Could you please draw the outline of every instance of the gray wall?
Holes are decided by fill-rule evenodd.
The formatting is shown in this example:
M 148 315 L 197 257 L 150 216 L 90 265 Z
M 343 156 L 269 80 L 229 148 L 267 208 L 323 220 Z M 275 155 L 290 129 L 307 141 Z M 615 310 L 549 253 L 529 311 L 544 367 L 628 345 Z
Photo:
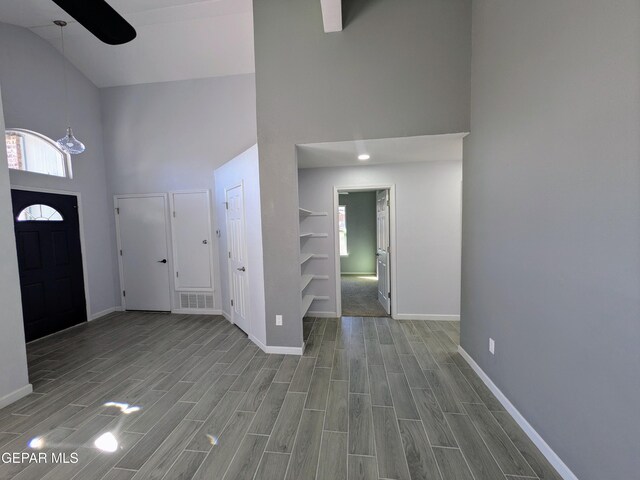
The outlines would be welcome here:
M 0 363 L 2 370 L 0 377 L 0 408 L 12 401 L 16 400 L 16 392 L 22 389 L 29 389 L 28 384 L 26 353 L 18 270 L 12 208 L 9 181 L 9 171 L 7 166 L 5 141 L 3 135 L 0 144 L 0 250 L 3 254 L 0 264 L 0 303 L 2 310 L 0 317 Z M 0 95 L 0 131 L 4 131 L 5 126 L 2 108 L 2 95 Z M 23 394 L 27 394 L 30 390 L 23 390 Z
M 112 241 L 112 203 L 109 199 L 105 182 L 106 172 L 104 163 L 99 91 L 90 81 L 69 63 L 47 42 L 27 29 L 0 23 L 0 83 L 3 89 L 6 127 L 31 129 L 55 140 L 63 136 L 66 128 L 63 74 L 63 65 L 68 65 L 71 121 L 76 136 L 84 142 L 87 148 L 86 152 L 72 157 L 73 180 L 11 170 L 10 175 L 11 184 L 15 185 L 78 192 L 82 193 L 82 202 L 90 302 L 92 313 L 98 313 L 117 304 L 113 279 L 114 269 L 115 248 Z
M 191 189 L 214 189 L 214 169 L 256 144 L 255 75 L 243 75 L 109 88 L 101 89 L 105 147 L 108 175 L 109 194 L 144 193 Z M 217 266 L 218 260 L 216 255 L 214 273 L 216 308 L 220 308 L 220 279 Z M 120 290 L 116 257 L 113 258 L 115 273 L 112 280 L 116 291 Z M 212 205 L 212 227 L 216 229 L 216 207 Z M 111 214 L 110 223 L 115 221 Z M 115 243 L 115 235 L 110 240 Z M 217 245 L 212 250 L 217 253 Z
M 353 192 L 347 195 L 339 195 L 339 204 L 346 206 L 347 226 L 347 247 L 349 255 L 340 258 L 341 273 L 345 274 L 349 273 L 376 274 L 376 192 Z
M 406 318 L 417 318 L 434 315 L 447 315 L 456 320 L 460 312 L 460 291 L 461 191 L 462 161 L 431 162 L 330 168 L 300 169 L 299 176 L 300 206 L 322 212 L 333 212 L 333 187 L 350 187 L 374 185 L 395 185 L 397 280 L 397 297 L 394 301 L 398 313 Z M 305 220 L 305 227 L 314 232 L 329 232 L 329 238 L 313 238 L 306 240 L 305 251 L 328 254 L 330 260 L 318 259 L 309 261 L 308 272 L 329 276 L 329 281 L 316 280 L 308 288 L 306 292 L 321 296 L 328 296 L 329 300 L 314 301 L 310 311 L 336 314 L 336 278 L 334 220 L 332 214 L 324 217 L 310 217 Z
M 345 2 L 345 29 L 341 33 L 323 34 L 320 4 L 317 0 L 271 0 L 254 2 L 258 135 L 260 154 L 263 238 L 265 260 L 267 337 L 270 345 L 299 346 L 302 337 L 298 280 L 300 267 L 290 254 L 299 249 L 296 177 L 295 144 L 363 138 L 380 138 L 469 131 L 470 0 L 390 0 Z M 275 314 L 283 314 L 284 327 L 275 327 Z
M 471 134 L 465 144 L 463 224 L 462 345 L 581 480 L 630 480 L 640 473 L 638 400 L 640 396 L 640 95 L 640 2 L 636 0 L 540 0 L 536 1 L 482 0 L 474 1 Z M 488 353 L 488 337 L 496 339 L 495 357 Z

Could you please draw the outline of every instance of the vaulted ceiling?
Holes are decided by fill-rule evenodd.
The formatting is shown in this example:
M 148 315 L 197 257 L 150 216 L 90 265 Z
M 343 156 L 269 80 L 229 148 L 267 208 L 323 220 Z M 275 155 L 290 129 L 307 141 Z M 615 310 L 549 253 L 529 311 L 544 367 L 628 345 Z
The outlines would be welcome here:
M 117 46 L 104 45 L 50 0 L 1 0 L 0 5 L 0 21 L 28 28 L 60 50 L 60 31 L 52 22 L 55 18 L 70 22 L 65 29 L 65 46 L 67 58 L 99 87 L 105 87 L 249 73 L 254 72 L 253 20 L 251 0 L 107 0 L 137 31 L 137 38 L 128 44 Z

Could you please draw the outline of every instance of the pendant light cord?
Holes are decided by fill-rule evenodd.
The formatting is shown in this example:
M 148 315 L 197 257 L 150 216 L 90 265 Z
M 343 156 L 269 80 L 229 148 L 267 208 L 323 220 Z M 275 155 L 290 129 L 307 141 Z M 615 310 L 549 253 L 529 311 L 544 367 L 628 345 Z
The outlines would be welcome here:
M 67 128 L 70 128 L 69 99 L 68 86 L 67 66 L 66 63 L 67 61 L 65 51 L 64 35 L 63 30 L 65 25 L 60 25 L 61 37 L 61 46 L 63 58 L 63 73 L 65 89 L 65 109 Z

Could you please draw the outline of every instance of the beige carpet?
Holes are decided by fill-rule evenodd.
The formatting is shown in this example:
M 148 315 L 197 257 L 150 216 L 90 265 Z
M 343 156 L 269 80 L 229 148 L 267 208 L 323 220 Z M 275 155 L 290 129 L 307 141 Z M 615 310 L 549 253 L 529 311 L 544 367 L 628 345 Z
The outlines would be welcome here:
M 377 277 L 373 276 L 349 275 L 341 275 L 341 281 L 342 303 L 342 316 L 368 316 L 377 317 L 388 316 L 377 298 Z

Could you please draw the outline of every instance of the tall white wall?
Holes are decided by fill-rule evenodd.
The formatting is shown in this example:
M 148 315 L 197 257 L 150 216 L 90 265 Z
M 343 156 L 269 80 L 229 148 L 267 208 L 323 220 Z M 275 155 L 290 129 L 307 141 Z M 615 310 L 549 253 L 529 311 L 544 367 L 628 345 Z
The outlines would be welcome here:
M 88 294 L 92 314 L 102 312 L 120 303 L 113 280 L 117 272 L 115 260 L 115 244 L 110 240 L 113 236 L 112 203 L 107 192 L 99 91 L 84 75 L 63 58 L 53 46 L 29 30 L 0 22 L 0 82 L 3 88 L 6 126 L 10 128 L 23 128 L 41 133 L 55 140 L 63 136 L 66 128 L 63 67 L 67 67 L 71 100 L 68 105 L 71 120 L 75 135 L 86 144 L 87 150 L 82 154 L 72 156 L 73 179 L 10 170 L 11 185 L 77 192 L 81 192 L 89 289 Z
M 264 277 L 263 264 L 261 210 L 258 155 L 258 149 L 255 145 L 215 170 L 216 199 L 215 199 L 218 221 L 219 238 L 220 280 L 222 303 L 222 309 L 230 319 L 230 283 L 227 238 L 226 213 L 225 205 L 226 197 L 226 190 L 242 184 L 244 193 L 245 233 L 247 249 L 247 267 L 249 295 L 249 310 L 250 336 L 264 346 L 267 346 L 265 316 Z
M 329 260 L 319 259 L 310 260 L 313 273 L 329 276 L 329 281 L 314 280 L 308 289 L 308 293 L 330 297 L 330 301 L 318 300 L 313 303 L 310 311 L 336 315 L 336 280 L 340 273 L 336 271 L 335 259 L 334 200 L 334 187 L 351 187 L 375 185 L 394 185 L 397 245 L 392 245 L 396 252 L 397 298 L 391 300 L 397 305 L 397 314 L 415 317 L 430 315 L 446 315 L 456 320 L 460 312 L 460 266 L 462 161 L 431 162 L 333 168 L 300 169 L 298 176 L 300 207 L 316 211 L 329 212 L 328 217 L 310 217 L 305 220 L 305 231 L 328 232 L 330 238 L 313 238 L 306 240 L 305 250 L 329 255 Z M 305 154 L 299 149 L 299 155 Z
M 2 373 L 0 377 L 0 408 L 31 392 L 31 387 L 28 382 L 25 342 L 17 259 L 10 188 L 4 135 L 0 141 L 0 249 L 2 256 L 0 263 L 0 303 L 2 310 L 0 317 L 0 362 Z M 0 132 L 4 131 L 5 126 L 2 105 L 2 96 L 0 92 Z
M 109 195 L 120 194 L 163 192 L 175 190 L 204 189 L 214 190 L 213 170 L 256 143 L 255 76 L 250 74 L 233 76 L 108 88 L 101 90 L 105 149 Z M 216 255 L 214 266 L 215 309 L 221 309 L 219 268 Z M 114 259 L 115 271 L 112 280 L 115 290 L 120 291 L 116 257 Z M 216 208 L 211 205 L 213 230 L 217 223 Z M 110 223 L 114 225 L 114 217 L 111 213 Z M 212 231 L 211 239 L 216 238 Z

